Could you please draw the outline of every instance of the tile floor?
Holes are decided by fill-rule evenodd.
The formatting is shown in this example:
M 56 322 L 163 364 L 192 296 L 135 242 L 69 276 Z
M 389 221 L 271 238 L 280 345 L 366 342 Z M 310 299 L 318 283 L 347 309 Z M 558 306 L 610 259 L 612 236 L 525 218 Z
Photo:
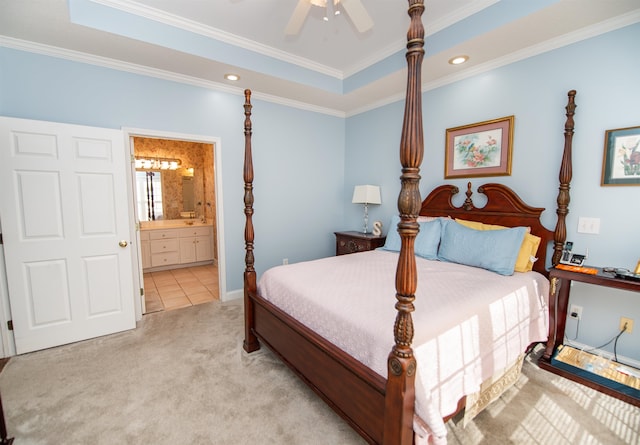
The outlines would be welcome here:
M 211 301 L 219 299 L 218 278 L 218 270 L 216 265 L 208 265 L 198 266 L 154 272 L 144 273 L 144 281 L 146 313 L 177 309 Z

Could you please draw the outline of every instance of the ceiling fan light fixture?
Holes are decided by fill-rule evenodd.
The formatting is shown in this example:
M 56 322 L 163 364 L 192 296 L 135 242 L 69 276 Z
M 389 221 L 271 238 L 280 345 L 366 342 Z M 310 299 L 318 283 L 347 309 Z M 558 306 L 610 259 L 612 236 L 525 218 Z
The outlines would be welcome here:
M 325 12 L 323 18 L 324 21 L 329 21 L 330 16 L 335 16 L 342 15 L 342 9 L 351 20 L 358 32 L 364 33 L 370 30 L 373 26 L 373 20 L 366 10 L 362 3 L 363 0 L 298 0 L 297 4 L 285 28 L 285 35 L 296 35 L 300 30 L 312 6 L 320 7 L 324 8 Z
M 454 65 L 459 65 L 464 63 L 469 60 L 469 56 L 463 55 L 459 55 L 449 59 L 448 63 Z

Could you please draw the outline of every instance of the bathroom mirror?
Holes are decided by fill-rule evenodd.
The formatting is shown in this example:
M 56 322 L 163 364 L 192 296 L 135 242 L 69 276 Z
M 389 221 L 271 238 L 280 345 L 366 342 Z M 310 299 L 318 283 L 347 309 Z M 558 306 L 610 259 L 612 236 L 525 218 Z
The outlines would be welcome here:
M 140 221 L 151 221 L 163 219 L 163 210 L 162 199 L 163 195 L 162 186 L 162 177 L 161 172 L 157 171 L 140 170 L 136 170 L 136 202 L 138 217 Z
M 146 221 L 178 219 L 188 217 L 193 218 L 203 209 L 197 209 L 196 203 L 203 199 L 198 199 L 198 193 L 202 194 L 202 184 L 198 182 L 198 178 L 202 176 L 197 173 L 192 176 L 184 175 L 179 171 L 163 170 L 159 171 L 141 169 L 136 171 L 136 202 L 139 220 Z
M 182 176 L 182 186 L 183 208 L 183 212 L 195 212 L 195 200 L 194 177 L 192 176 Z
M 136 180 L 136 199 L 140 221 L 146 221 L 155 219 L 172 220 L 191 218 L 196 218 L 212 217 L 215 207 L 213 203 L 214 195 L 213 146 L 209 144 L 168 139 L 134 137 L 134 154 L 136 158 L 148 160 L 163 159 L 175 160 L 178 167 L 174 169 L 168 168 L 163 170 L 161 162 L 159 168 L 147 168 L 136 166 L 136 171 L 140 178 Z M 148 210 L 145 173 L 149 171 L 154 172 L 154 210 L 150 217 Z

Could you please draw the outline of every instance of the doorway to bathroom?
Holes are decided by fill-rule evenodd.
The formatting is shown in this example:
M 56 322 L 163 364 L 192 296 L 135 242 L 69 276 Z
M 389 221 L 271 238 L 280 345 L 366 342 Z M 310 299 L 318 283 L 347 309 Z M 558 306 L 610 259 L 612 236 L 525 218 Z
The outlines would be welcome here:
M 178 309 L 208 302 L 219 300 L 219 289 L 218 270 L 215 264 L 204 265 L 158 271 L 144 273 L 145 313 L 155 312 Z
M 216 167 L 219 162 L 219 141 L 212 139 L 203 140 L 192 136 L 160 134 L 148 132 L 130 133 L 130 149 L 134 163 L 132 174 L 136 224 L 139 241 L 139 267 L 142 314 L 172 310 L 221 299 L 223 284 L 220 278 L 223 267 L 219 254 L 221 237 L 219 195 L 219 182 L 216 176 Z

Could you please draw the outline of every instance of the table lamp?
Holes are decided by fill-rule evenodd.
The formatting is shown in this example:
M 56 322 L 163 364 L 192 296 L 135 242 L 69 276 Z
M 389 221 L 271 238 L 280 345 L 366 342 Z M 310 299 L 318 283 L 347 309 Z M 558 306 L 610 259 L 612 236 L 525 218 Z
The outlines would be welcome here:
M 368 233 L 368 204 L 381 204 L 380 187 L 372 185 L 356 185 L 354 191 L 352 201 L 352 203 L 360 204 L 364 204 L 364 218 L 363 233 Z

